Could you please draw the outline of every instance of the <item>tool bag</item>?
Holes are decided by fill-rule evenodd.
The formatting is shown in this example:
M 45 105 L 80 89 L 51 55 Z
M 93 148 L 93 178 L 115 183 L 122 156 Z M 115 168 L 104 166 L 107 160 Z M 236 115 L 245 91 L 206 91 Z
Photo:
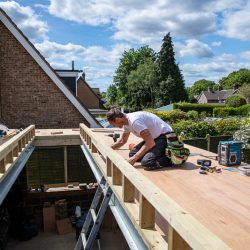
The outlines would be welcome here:
M 180 141 L 174 132 L 173 132 L 166 134 L 167 142 L 167 147 L 165 151 L 166 157 L 168 157 L 174 165 L 179 165 L 184 163 L 188 158 L 190 154 L 190 153 L 189 149 L 185 148 L 183 142 Z

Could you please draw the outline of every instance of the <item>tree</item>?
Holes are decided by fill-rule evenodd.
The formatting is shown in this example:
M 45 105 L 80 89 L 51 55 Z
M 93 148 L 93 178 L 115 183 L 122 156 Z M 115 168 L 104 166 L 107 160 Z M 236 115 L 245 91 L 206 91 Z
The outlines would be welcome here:
M 129 76 L 127 78 L 127 83 L 129 95 L 128 98 L 128 107 L 136 110 L 140 110 L 144 108 L 148 108 L 156 106 L 155 105 L 155 95 L 157 83 L 156 70 L 156 66 L 152 59 L 148 58 L 143 64 L 139 65 L 137 69 L 136 70 L 131 72 Z
M 147 46 L 144 46 L 136 50 L 134 49 L 130 49 L 129 51 L 125 51 L 123 54 L 118 67 L 116 70 L 115 75 L 113 81 L 115 85 L 117 88 L 117 101 L 118 101 L 120 105 L 127 105 L 129 100 L 129 95 L 127 83 L 127 78 L 132 71 L 136 70 L 138 66 L 142 64 L 149 58 L 151 58 L 154 62 L 155 58 L 155 51 Z
M 241 87 L 240 88 L 240 94 L 244 96 L 246 99 L 247 103 L 250 103 L 250 84 L 245 84 Z
M 105 106 L 109 106 L 116 105 L 117 103 L 117 89 L 115 85 L 113 84 L 109 86 L 106 93 L 106 100 L 107 102 Z
M 169 102 L 174 102 L 183 101 L 188 99 L 187 93 L 185 87 L 184 80 L 178 65 L 175 61 L 175 54 L 173 48 L 172 39 L 169 32 L 163 39 L 163 43 L 160 51 L 158 55 L 157 63 L 159 75 L 160 89 L 159 93 L 160 101 L 160 105 L 165 105 L 171 103 Z
M 225 106 L 232 107 L 239 107 L 246 104 L 246 99 L 244 98 L 245 97 L 239 94 L 235 94 L 230 96 L 226 99 L 225 103 L 227 105 Z
M 200 95 L 202 91 L 205 91 L 209 89 L 207 88 L 212 88 L 212 90 L 215 85 L 216 85 L 215 82 L 203 79 L 201 80 L 199 80 L 194 83 L 190 88 L 189 93 L 190 96 L 195 96 Z
M 219 82 L 219 84 L 223 86 L 224 89 L 230 89 L 234 88 L 234 85 L 237 84 L 238 86 L 239 87 L 243 85 L 244 84 L 250 84 L 250 70 L 248 69 L 240 69 L 240 70 L 230 73 L 227 77 L 223 77 Z

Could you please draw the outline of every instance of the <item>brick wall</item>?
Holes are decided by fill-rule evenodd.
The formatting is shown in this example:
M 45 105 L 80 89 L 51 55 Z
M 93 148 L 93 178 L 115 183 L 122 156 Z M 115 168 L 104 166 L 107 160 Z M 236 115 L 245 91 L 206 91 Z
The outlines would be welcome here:
M 81 102 L 89 109 L 99 109 L 100 107 L 99 100 L 97 97 L 90 89 L 86 84 L 82 78 L 79 78 L 77 82 L 77 95 Z
M 35 124 L 37 128 L 74 128 L 79 127 L 79 123 L 84 123 L 88 125 L 88 123 L 85 119 L 61 91 L 52 81 L 36 62 L 28 53 L 3 24 L 0 21 L 0 96 L 0 122 L 4 123 L 11 128 L 24 128 L 31 124 Z

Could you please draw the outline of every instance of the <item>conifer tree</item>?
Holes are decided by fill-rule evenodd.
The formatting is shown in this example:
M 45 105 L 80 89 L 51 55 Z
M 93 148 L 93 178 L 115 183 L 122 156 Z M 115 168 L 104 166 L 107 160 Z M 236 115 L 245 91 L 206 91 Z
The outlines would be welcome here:
M 173 47 L 172 39 L 169 32 L 163 39 L 163 43 L 160 51 L 158 55 L 157 65 L 159 73 L 159 87 L 158 91 L 159 99 L 158 105 L 166 105 L 170 103 L 187 100 L 188 98 L 187 92 L 186 92 L 184 80 L 178 65 L 175 61 L 175 55 Z

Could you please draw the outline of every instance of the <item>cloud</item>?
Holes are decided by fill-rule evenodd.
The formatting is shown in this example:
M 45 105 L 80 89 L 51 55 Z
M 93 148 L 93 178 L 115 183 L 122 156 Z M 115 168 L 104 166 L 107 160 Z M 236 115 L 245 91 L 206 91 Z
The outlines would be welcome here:
M 78 69 L 82 69 L 86 74 L 86 79 L 92 84 L 99 84 L 104 91 L 110 84 L 114 74 L 114 69 L 118 67 L 119 61 L 121 57 L 125 50 L 129 50 L 130 46 L 126 44 L 121 44 L 113 46 L 110 50 L 104 48 L 100 46 L 92 46 L 86 47 L 79 45 L 70 43 L 66 44 L 61 44 L 47 40 L 41 43 L 36 43 L 35 46 L 51 65 L 53 67 L 56 69 L 71 69 L 71 62 L 75 60 L 75 64 Z
M 231 38 L 235 38 L 248 41 L 250 40 L 250 24 L 249 26 L 250 20 L 250 2 L 246 1 L 247 5 L 242 5 L 240 9 L 235 11 L 225 11 L 222 23 L 222 28 L 218 33 L 218 34 Z
M 46 39 L 47 37 L 47 33 L 49 30 L 47 23 L 43 21 L 39 20 L 40 18 L 29 6 L 25 7 L 20 5 L 14 1 L 7 1 L 5 2 L 0 2 L 0 6 L 13 20 L 29 39 L 33 40 L 38 39 Z
M 55 62 L 53 63 L 60 61 L 70 62 L 73 60 L 77 60 L 81 59 L 84 55 L 85 51 L 85 49 L 83 46 L 70 43 L 64 45 L 46 40 L 44 42 L 40 43 L 36 43 L 35 46 L 41 53 L 49 62 Z
M 211 46 L 216 47 L 220 47 L 222 43 L 221 41 L 215 41 L 211 43 Z
M 194 56 L 200 58 L 210 58 L 214 56 L 214 55 L 211 48 L 206 44 L 194 39 L 191 39 L 186 41 L 186 45 L 177 44 L 176 50 L 178 54 L 179 57 Z
M 250 51 L 244 51 L 246 52 L 242 52 L 240 55 L 241 57 L 250 61 Z
M 117 10 L 119 13 L 119 7 L 114 8 L 113 6 L 106 1 L 101 0 L 97 2 L 95 1 L 88 1 L 74 0 L 74 4 L 72 4 L 72 1 L 66 0 L 62 0 L 58 1 L 56 0 L 52 0 L 48 8 L 50 14 L 60 17 L 64 19 L 74 21 L 79 23 L 83 23 L 95 26 L 97 25 L 101 25 L 109 23 L 117 14 Z
M 250 60 L 246 62 L 242 62 L 242 61 L 238 59 L 237 55 L 225 54 L 222 55 L 214 57 L 205 63 L 194 63 L 192 64 L 188 63 L 179 65 L 184 77 L 186 84 L 186 86 L 191 86 L 194 82 L 203 78 L 207 80 L 211 80 L 216 82 L 217 83 L 221 78 L 226 76 L 230 73 L 234 71 L 236 71 L 242 68 L 249 68 L 250 66 Z
M 114 32 L 113 38 L 117 40 L 125 40 L 132 43 L 149 44 L 156 43 L 160 44 L 163 37 L 166 33 L 170 32 L 175 36 L 182 36 L 188 38 L 195 37 L 215 32 L 216 28 L 216 15 L 213 8 L 217 1 L 206 1 L 206 4 L 201 1 L 184 1 L 157 0 L 153 2 L 149 0 L 145 1 L 119 0 L 109 0 L 87 1 L 75 0 L 73 6 L 71 0 L 51 0 L 48 10 L 51 14 L 64 19 L 95 26 L 108 24 L 111 25 Z M 218 7 L 218 9 L 226 8 L 225 5 Z M 223 1 L 218 2 L 223 3 Z

